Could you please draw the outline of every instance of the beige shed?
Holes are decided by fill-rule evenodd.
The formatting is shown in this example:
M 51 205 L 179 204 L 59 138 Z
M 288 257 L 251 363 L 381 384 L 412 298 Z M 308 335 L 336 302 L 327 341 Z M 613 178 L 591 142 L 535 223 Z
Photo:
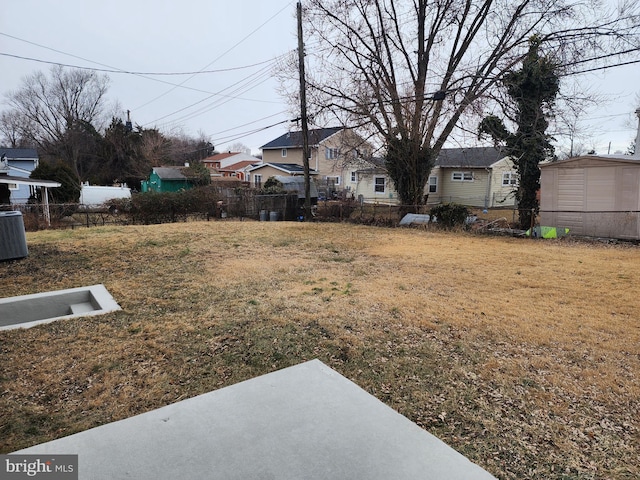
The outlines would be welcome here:
M 640 240 L 640 157 L 619 155 L 587 155 L 560 161 L 540 164 L 541 175 L 540 206 L 540 224 L 546 226 L 569 228 L 571 234 L 624 239 Z

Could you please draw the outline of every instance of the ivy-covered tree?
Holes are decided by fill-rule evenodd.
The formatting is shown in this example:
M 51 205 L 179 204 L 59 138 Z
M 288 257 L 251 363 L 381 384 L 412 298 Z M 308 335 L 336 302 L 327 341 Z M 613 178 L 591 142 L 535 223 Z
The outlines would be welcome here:
M 78 178 L 74 171 L 66 162 L 59 161 L 54 163 L 42 162 L 31 172 L 30 177 L 42 180 L 50 180 L 60 182 L 61 186 L 51 190 L 51 195 L 54 203 L 78 203 L 80 196 L 81 186 Z M 37 192 L 37 201 L 41 202 L 42 200 L 40 191 Z
M 489 134 L 497 144 L 502 144 L 507 155 L 511 157 L 517 169 L 519 183 L 516 192 L 516 198 L 518 203 L 520 228 L 529 229 L 535 214 L 540 210 L 537 195 L 540 186 L 540 174 L 539 163 L 554 156 L 554 148 L 551 142 L 552 138 L 546 133 L 548 122 L 546 116 L 549 109 L 553 104 L 559 90 L 559 78 L 557 72 L 558 65 L 551 58 L 540 55 L 540 39 L 534 36 L 530 41 L 529 51 L 523 61 L 521 69 L 506 74 L 503 83 L 514 106 L 514 120 L 517 127 L 516 132 L 510 132 L 500 118 L 494 115 L 484 118 L 479 126 L 479 135 Z
M 306 0 L 303 15 L 305 23 L 305 61 L 311 65 L 306 74 L 308 112 L 314 124 L 339 124 L 352 129 L 385 154 L 386 165 L 402 203 L 412 209 L 424 204 L 426 186 L 433 161 L 467 115 L 472 114 L 495 93 L 495 87 L 527 56 L 530 35 L 537 32 L 546 50 L 557 52 L 567 70 L 586 68 L 585 64 L 610 53 L 634 52 L 628 45 L 637 45 L 640 3 L 628 1 L 610 7 L 607 2 L 589 2 L 569 0 Z M 299 72 L 285 63 L 280 74 L 283 81 L 283 92 L 298 103 Z M 286 89 L 295 85 L 295 92 Z
M 125 183 L 131 187 L 137 188 L 142 180 L 146 178 L 151 170 L 151 161 L 144 156 L 143 141 L 143 130 L 139 128 L 134 130 L 121 119 L 114 117 L 104 134 L 102 161 L 99 179 L 96 183 L 103 185 L 109 185 L 115 183 Z

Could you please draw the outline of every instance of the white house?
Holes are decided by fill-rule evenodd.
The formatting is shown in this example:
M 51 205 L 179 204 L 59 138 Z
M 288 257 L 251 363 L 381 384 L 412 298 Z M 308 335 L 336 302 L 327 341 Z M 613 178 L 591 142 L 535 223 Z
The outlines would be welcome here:
M 485 208 L 506 206 L 511 208 L 515 203 L 515 192 L 518 182 L 516 169 L 512 161 L 502 153 L 500 149 L 489 147 L 471 147 L 467 148 L 442 149 L 436 161 L 425 188 L 425 195 L 428 204 L 445 203 L 457 203 L 465 205 Z M 353 186 L 351 191 L 366 202 L 373 202 L 399 204 L 398 195 L 384 165 L 384 159 L 374 158 L 360 163 L 359 167 L 352 171 L 348 180 Z

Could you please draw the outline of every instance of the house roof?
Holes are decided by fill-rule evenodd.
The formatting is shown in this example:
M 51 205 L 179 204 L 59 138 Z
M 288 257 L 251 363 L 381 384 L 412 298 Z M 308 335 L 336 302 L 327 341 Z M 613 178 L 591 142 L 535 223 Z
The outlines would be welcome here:
M 8 160 L 27 159 L 37 159 L 38 155 L 36 149 L 28 148 L 0 148 L 0 156 L 5 155 Z
M 492 147 L 471 147 L 467 148 L 462 148 L 442 149 L 434 165 L 443 168 L 485 168 L 489 167 L 506 156 L 500 149 Z M 373 157 L 367 160 L 369 166 L 361 168 L 357 171 L 372 173 L 386 171 L 385 161 L 383 157 Z
M 456 168 L 460 167 L 471 168 L 485 168 L 490 166 L 506 156 L 499 148 L 491 147 L 471 147 L 467 148 L 454 148 L 442 149 L 436 160 L 435 165 L 444 168 Z
M 381 173 L 386 171 L 385 159 L 382 157 L 372 157 L 362 161 L 362 165 L 360 167 L 357 171 L 361 173 Z
M 300 174 L 304 174 L 304 167 L 300 165 L 296 164 L 288 163 L 263 163 L 252 168 L 248 171 L 252 172 L 259 169 L 270 166 L 271 167 L 282 171 L 288 174 L 292 175 Z M 314 175 L 318 173 L 314 170 L 310 170 L 310 174 Z
M 182 172 L 180 167 L 154 167 L 153 170 L 158 176 L 160 179 L 167 180 L 187 180 L 187 178 Z
M 301 130 L 286 133 L 262 146 L 261 149 L 296 148 L 302 148 L 303 139 Z M 325 128 L 309 130 L 309 145 L 312 146 L 316 145 L 342 130 L 342 127 L 334 127 L 330 128 Z
M 250 161 L 241 161 L 228 166 L 223 168 L 220 168 L 219 171 L 237 171 L 245 169 L 247 167 L 261 163 L 260 160 L 258 160 L 254 162 Z
M 203 160 L 203 162 L 211 162 L 220 161 L 227 158 L 237 155 L 241 154 L 241 152 L 226 152 L 224 153 L 219 153 L 208 157 Z

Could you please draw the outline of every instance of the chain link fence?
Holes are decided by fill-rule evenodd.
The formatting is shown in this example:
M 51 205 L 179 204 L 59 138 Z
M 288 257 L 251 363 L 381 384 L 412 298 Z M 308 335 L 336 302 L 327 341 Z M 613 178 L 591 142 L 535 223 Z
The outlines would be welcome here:
M 300 219 L 304 212 L 302 199 L 296 194 L 284 194 L 266 195 L 250 191 L 237 191 L 229 189 L 218 194 L 208 207 L 193 211 L 173 207 L 155 215 L 145 215 L 132 209 L 120 209 L 117 203 L 90 207 L 78 204 L 49 204 L 51 223 L 47 225 L 42 204 L 12 204 L 10 209 L 22 212 L 26 231 L 31 231 L 48 228 L 74 228 L 110 225 L 123 225 L 222 219 L 231 219 L 265 221 L 295 221 Z M 556 228 L 563 236 L 568 228 L 568 235 L 640 241 L 640 211 L 562 211 L 540 210 L 534 218 L 532 226 Z M 429 204 L 418 207 L 348 198 L 349 199 L 320 201 L 312 209 L 315 221 L 360 223 L 387 226 L 397 226 L 405 212 L 428 215 L 433 205 Z M 525 231 L 518 229 L 519 211 L 516 207 L 488 208 L 470 206 L 470 229 L 480 231 L 498 231 L 522 235 Z

